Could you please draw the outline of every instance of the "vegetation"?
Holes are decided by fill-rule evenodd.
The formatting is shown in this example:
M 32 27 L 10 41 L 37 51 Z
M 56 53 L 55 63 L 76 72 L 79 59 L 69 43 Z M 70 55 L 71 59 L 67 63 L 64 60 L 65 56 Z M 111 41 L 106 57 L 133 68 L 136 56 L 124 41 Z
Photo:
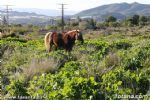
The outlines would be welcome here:
M 64 100 L 68 99 L 75 100 L 85 99 L 92 100 L 115 99 L 117 95 L 149 95 L 150 91 L 150 49 L 150 34 L 148 30 L 150 29 L 145 18 L 139 17 L 138 24 L 133 24 L 137 27 L 128 27 L 130 26 L 123 27 L 119 26 L 113 27 L 110 23 L 117 23 L 111 21 L 98 24 L 93 20 L 86 21 L 91 25 L 87 27 L 82 26 L 83 24 L 81 20 L 73 23 L 67 24 L 65 25 L 69 25 L 74 26 L 70 29 L 81 25 L 83 29 L 95 29 L 92 27 L 101 26 L 105 27 L 103 30 L 94 31 L 92 30 L 88 30 L 83 31 L 84 35 L 85 42 L 82 46 L 77 42 L 70 55 L 63 50 L 53 51 L 47 54 L 44 45 L 44 34 L 43 30 L 56 29 L 56 27 L 39 27 L 30 25 L 26 26 L 15 25 L 10 27 L 10 32 L 12 32 L 16 35 L 7 35 L 3 36 L 0 40 L 0 59 L 2 84 L 2 97 L 15 96 L 32 96 L 36 99 L 42 98 L 48 100 L 54 99 L 59 100 L 59 99 Z M 146 24 L 139 29 L 139 23 Z M 123 22 L 118 22 L 117 26 L 123 24 Z M 112 27 L 106 28 L 105 24 L 108 23 L 107 25 Z M 1 26 L 4 31 L 4 27 Z M 148 98 L 143 98 L 146 100 Z
M 150 24 L 150 18 L 147 16 L 134 15 L 132 16 L 127 18 L 123 20 L 119 20 L 115 17 L 113 16 L 109 16 L 104 19 L 105 20 L 100 22 L 96 20 L 99 20 L 95 18 L 88 18 L 80 19 L 80 17 L 78 17 L 74 20 L 68 19 L 70 20 L 66 21 L 65 29 L 67 30 L 74 29 L 78 29 L 78 28 L 82 30 L 89 30 L 87 29 L 91 30 L 102 29 L 109 27 L 130 27 L 141 26 L 145 26 Z M 61 24 L 59 20 L 56 27 L 58 28 L 56 29 L 60 29 Z

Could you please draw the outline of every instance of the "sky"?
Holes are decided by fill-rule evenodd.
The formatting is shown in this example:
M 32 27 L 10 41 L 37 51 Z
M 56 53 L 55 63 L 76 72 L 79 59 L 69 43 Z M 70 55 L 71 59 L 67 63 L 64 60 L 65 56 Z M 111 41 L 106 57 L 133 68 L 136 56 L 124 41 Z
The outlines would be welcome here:
M 66 10 L 75 11 L 81 11 L 87 9 L 96 7 L 102 5 L 114 3 L 118 3 L 125 2 L 129 3 L 136 2 L 146 4 L 150 4 L 150 0 L 0 0 L 0 4 L 1 6 L 4 5 L 8 4 L 10 5 L 14 5 L 10 8 L 32 8 L 47 9 L 53 9 L 57 10 L 62 7 L 58 4 L 63 3 L 68 4 L 66 5 L 65 6 Z

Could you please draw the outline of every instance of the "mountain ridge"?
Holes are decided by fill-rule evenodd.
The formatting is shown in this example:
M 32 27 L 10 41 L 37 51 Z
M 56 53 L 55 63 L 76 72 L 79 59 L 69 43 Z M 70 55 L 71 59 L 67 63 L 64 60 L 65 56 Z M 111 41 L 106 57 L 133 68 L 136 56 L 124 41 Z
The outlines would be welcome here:
M 28 12 L 32 13 L 41 14 L 47 16 L 60 16 L 61 14 L 61 10 L 50 9 L 46 9 L 34 8 L 14 8 L 15 11 L 22 12 Z M 65 11 L 66 15 L 72 15 L 76 13 L 75 11 L 71 11 L 67 10 Z
M 80 17 L 85 16 L 103 16 L 109 14 L 109 13 L 114 14 L 118 13 L 119 17 L 121 15 L 125 17 L 126 16 L 130 16 L 135 14 L 144 15 L 150 16 L 150 4 L 141 4 L 137 2 L 130 3 L 126 3 L 125 2 L 121 3 L 116 3 L 104 5 L 89 9 L 82 11 L 74 15 L 75 16 L 82 16 Z M 114 17 L 118 17 L 117 15 Z

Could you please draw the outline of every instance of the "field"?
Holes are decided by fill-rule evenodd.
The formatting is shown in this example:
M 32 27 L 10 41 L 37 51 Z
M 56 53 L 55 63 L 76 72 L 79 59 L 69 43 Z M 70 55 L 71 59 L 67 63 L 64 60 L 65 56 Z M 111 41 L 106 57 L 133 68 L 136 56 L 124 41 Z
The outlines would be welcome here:
M 11 29 L 15 32 L 21 31 L 14 37 L 6 37 L 0 39 L 0 50 L 1 82 L 1 93 L 2 99 L 8 99 L 8 97 L 19 96 L 26 97 L 30 100 L 31 99 L 60 100 L 113 100 L 122 95 L 134 96 L 137 95 L 141 96 L 144 100 L 148 100 L 148 96 L 150 96 L 150 26 L 143 27 L 131 27 L 111 28 L 103 29 L 96 31 L 87 30 L 83 31 L 84 43 L 82 46 L 77 40 L 72 52 L 69 54 L 62 50 L 53 51 L 49 53 L 46 52 L 44 44 L 44 34 L 35 27 L 32 33 L 25 30 L 33 30 L 30 27 L 23 28 L 18 30 L 17 28 Z M 25 31 L 26 33 L 26 35 L 20 33 Z

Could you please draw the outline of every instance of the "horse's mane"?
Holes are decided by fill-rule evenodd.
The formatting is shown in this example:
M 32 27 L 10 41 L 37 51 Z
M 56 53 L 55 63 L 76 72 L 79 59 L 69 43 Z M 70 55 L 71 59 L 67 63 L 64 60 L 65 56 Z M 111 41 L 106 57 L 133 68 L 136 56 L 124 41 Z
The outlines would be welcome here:
M 64 34 L 67 35 L 68 35 L 72 37 L 73 36 L 74 36 L 79 32 L 81 31 L 78 30 L 70 30 L 72 31 L 68 31 L 68 32 Z
M 75 31 L 80 32 L 80 30 L 79 30 L 73 30 L 66 32 L 68 33 L 77 32 Z

